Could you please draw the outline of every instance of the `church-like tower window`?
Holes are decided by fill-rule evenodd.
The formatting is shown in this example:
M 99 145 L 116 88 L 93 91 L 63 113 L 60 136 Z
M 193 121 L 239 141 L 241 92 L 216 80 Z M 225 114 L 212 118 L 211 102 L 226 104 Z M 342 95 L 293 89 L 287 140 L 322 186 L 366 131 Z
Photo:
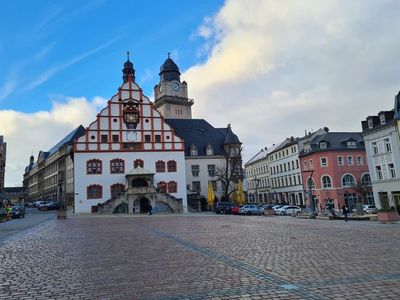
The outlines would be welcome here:
M 101 174 L 102 172 L 102 161 L 97 159 L 91 159 L 93 160 L 88 160 L 86 164 L 87 168 L 87 174 Z
M 161 135 L 155 135 L 155 141 L 156 143 L 160 143 L 161 141 Z
M 163 181 L 161 181 L 157 183 L 157 188 L 160 193 L 166 193 L 167 191 L 167 184 Z
M 141 159 L 136 159 L 134 162 L 134 168 L 137 168 L 139 166 L 143 168 L 144 166 L 144 161 Z
M 177 183 L 175 181 L 171 181 L 169 182 L 168 183 L 168 192 L 171 193 L 177 193 Z
M 156 172 L 165 172 L 166 168 L 165 167 L 165 162 L 160 160 L 156 162 Z
M 108 135 L 106 134 L 102 134 L 101 137 L 101 142 L 103 143 L 107 143 L 108 141 Z
M 119 183 L 111 185 L 111 198 L 116 198 L 123 194 L 125 190 L 125 185 L 121 184 L 122 183 Z
M 168 172 L 176 172 L 177 170 L 177 165 L 176 161 L 172 160 L 168 161 L 167 164 Z
M 97 199 L 102 198 L 102 187 L 103 186 L 94 184 L 87 187 L 87 199 Z
M 110 161 L 110 170 L 111 174 L 119 174 L 124 173 L 124 160 L 120 159 L 114 159 Z

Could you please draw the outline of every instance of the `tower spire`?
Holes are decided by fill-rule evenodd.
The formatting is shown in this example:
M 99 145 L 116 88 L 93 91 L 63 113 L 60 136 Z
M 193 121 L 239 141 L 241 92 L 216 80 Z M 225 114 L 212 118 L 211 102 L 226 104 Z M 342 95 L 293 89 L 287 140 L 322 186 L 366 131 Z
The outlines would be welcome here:
M 130 80 L 133 82 L 135 82 L 135 71 L 133 67 L 133 64 L 129 59 L 130 54 L 128 50 L 127 53 L 127 60 L 124 64 L 124 67 L 122 71 L 123 73 L 123 83 L 129 82 L 127 81 Z

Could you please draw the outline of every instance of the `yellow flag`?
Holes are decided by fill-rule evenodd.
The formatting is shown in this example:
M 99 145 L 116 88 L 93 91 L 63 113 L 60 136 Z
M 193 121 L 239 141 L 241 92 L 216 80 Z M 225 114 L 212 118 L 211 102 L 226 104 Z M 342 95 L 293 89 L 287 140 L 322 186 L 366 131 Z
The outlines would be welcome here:
M 208 186 L 208 202 L 209 206 L 213 207 L 215 199 L 215 197 L 211 181 L 209 181 Z

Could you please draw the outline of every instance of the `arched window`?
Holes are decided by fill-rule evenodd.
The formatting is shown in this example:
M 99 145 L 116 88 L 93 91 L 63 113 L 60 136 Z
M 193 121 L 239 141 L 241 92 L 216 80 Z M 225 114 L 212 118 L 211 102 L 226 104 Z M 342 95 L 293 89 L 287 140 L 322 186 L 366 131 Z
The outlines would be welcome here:
M 355 186 L 355 180 L 353 176 L 349 174 L 346 174 L 342 179 L 342 186 L 345 187 L 351 187 Z
M 198 154 L 198 150 L 196 146 L 197 145 L 192 144 L 190 147 L 190 155 L 193 156 L 197 156 Z
M 310 189 L 310 185 L 311 187 L 311 189 L 315 189 L 315 185 L 314 181 L 310 176 L 307 180 L 307 190 Z
M 115 198 L 118 197 L 124 193 L 125 189 L 125 185 L 119 183 L 111 185 L 111 198 Z
M 87 187 L 87 199 L 97 199 L 102 198 L 102 186 L 100 185 L 91 185 Z
M 167 186 L 165 182 L 163 181 L 157 183 L 157 187 L 160 193 L 166 193 L 167 191 Z
M 177 166 L 176 161 L 172 160 L 171 160 L 167 162 L 167 166 L 168 172 L 176 172 L 177 170 Z
M 326 176 L 322 176 L 321 180 L 322 184 L 322 187 L 325 188 L 332 188 L 332 184 L 331 179 L 329 176 L 325 175 Z
M 364 186 L 371 186 L 371 179 L 369 174 L 367 173 L 363 175 L 361 179 L 361 184 Z
M 165 172 L 165 162 L 160 160 L 156 162 L 156 172 Z
M 87 174 L 101 174 L 102 172 L 102 161 L 97 159 L 91 159 L 86 162 L 87 170 Z
M 110 161 L 110 173 L 113 174 L 119 174 L 124 173 L 124 160 L 120 159 L 114 159 Z
M 134 162 L 134 168 L 137 168 L 139 166 L 143 168 L 144 166 L 144 161 L 141 159 L 136 159 Z
M 177 183 L 175 181 L 171 181 L 169 182 L 168 183 L 168 193 L 176 193 L 177 191 Z

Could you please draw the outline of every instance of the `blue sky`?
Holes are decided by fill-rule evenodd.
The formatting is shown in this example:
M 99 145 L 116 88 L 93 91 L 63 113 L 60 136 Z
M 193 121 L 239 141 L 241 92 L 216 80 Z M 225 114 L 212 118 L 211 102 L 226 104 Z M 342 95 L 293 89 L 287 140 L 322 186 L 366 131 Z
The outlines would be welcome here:
M 123 63 L 126 59 L 126 51 L 129 50 L 135 66 L 137 79 L 147 95 L 152 96 L 152 87 L 158 82 L 158 70 L 170 51 L 182 70 L 205 59 L 198 51 L 203 40 L 194 33 L 205 17 L 214 15 L 224 2 L 216 0 L 207 1 L 115 1 L 12 1 L 4 2 L 0 14 L 1 23 L 0 30 L 0 63 L 2 71 L 0 75 L 0 108 L 30 112 L 50 109 L 52 99 L 60 95 L 93 97 L 98 96 L 110 97 L 121 83 L 121 71 Z
M 193 99 L 192 117 L 205 119 L 215 127 L 226 127 L 229 123 L 244 145 L 244 161 L 251 158 L 262 148 L 281 143 L 286 137 L 301 137 L 305 131 L 314 131 L 327 126 L 331 132 L 361 131 L 361 121 L 370 115 L 393 108 L 395 95 L 400 91 L 398 48 L 400 50 L 400 2 L 396 0 L 323 0 L 293 0 L 123 1 L 102 0 L 96 1 L 0 1 L 0 133 L 7 143 L 6 186 L 21 186 L 23 173 L 31 155 L 48 150 L 79 125 L 88 126 L 121 84 L 121 70 L 129 50 L 136 70 L 136 80 L 148 97 L 153 98 L 153 86 L 159 81 L 158 72 L 169 51 L 181 69 L 181 80 L 187 81 L 189 97 Z

